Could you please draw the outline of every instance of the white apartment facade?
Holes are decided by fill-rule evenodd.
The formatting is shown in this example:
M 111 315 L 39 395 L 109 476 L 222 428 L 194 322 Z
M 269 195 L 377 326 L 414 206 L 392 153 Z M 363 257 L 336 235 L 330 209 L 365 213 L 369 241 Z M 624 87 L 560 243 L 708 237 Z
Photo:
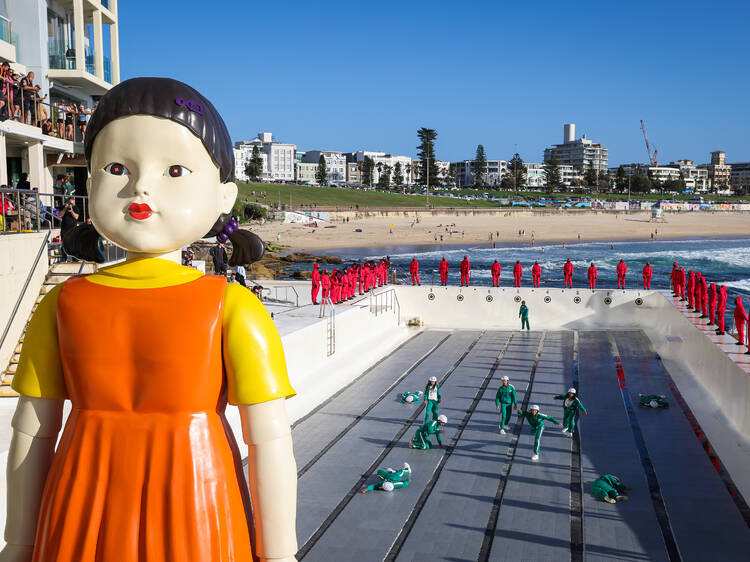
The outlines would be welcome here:
M 296 164 L 296 180 L 298 183 L 311 185 L 317 183 L 316 176 L 318 165 L 319 164 L 306 162 L 300 162 Z
M 507 172 L 508 166 L 508 162 L 504 160 L 487 160 L 485 168 L 482 174 L 482 179 L 486 185 L 495 187 L 500 185 L 502 178 Z M 465 161 L 454 162 L 456 183 L 457 187 L 471 186 L 475 184 L 474 169 L 475 160 L 463 160 Z
M 383 152 L 367 151 L 361 150 L 346 155 L 348 162 L 362 162 L 367 157 L 371 158 L 374 162 L 375 166 L 373 174 L 373 180 L 374 184 L 378 183 L 384 166 L 390 166 L 391 176 L 391 182 L 393 185 L 393 175 L 396 164 L 400 163 L 405 186 L 413 185 L 416 181 L 417 175 L 416 168 L 412 166 L 419 163 L 406 156 L 393 155 Z M 380 170 L 377 164 L 381 164 Z
M 35 111 L 22 121 L 8 119 L 0 123 L 0 184 L 15 185 L 21 173 L 27 173 L 30 184 L 44 193 L 52 193 L 55 175 L 69 175 L 78 195 L 85 195 L 88 174 L 83 153 L 82 133 L 74 124 L 73 139 L 66 138 L 61 106 L 73 104 L 90 111 L 102 95 L 120 81 L 119 56 L 118 0 L 5 0 L 0 3 L 0 62 L 8 62 L 15 71 L 22 75 L 34 72 L 33 84 L 40 86 L 39 96 L 42 100 L 35 104 Z M 53 122 L 52 130 L 43 132 L 39 125 L 46 116 Z
M 293 144 L 276 142 L 271 132 L 260 132 L 257 137 L 248 141 L 242 141 L 235 143 L 235 149 L 239 150 L 252 152 L 253 146 L 258 146 L 261 153 L 265 155 L 263 173 L 263 180 L 268 181 L 280 181 L 293 182 L 295 178 L 296 151 L 297 147 Z
M 526 187 L 530 189 L 541 189 L 547 187 L 546 177 L 544 173 L 544 164 L 540 163 L 524 163 L 527 175 L 526 182 Z M 579 175 L 576 169 L 570 165 L 557 165 L 560 171 L 561 181 L 564 186 L 569 187 L 573 186 Z
M 302 163 L 318 165 L 322 155 L 326 164 L 326 171 L 329 184 L 338 185 L 342 185 L 346 183 L 347 179 L 346 163 L 346 158 L 343 153 L 334 151 L 313 150 L 305 152 L 302 159 Z
M 238 181 L 247 182 L 251 180 L 246 171 L 247 165 L 251 162 L 253 150 L 252 146 L 242 145 L 238 142 L 239 148 L 235 147 L 233 150 L 235 159 L 235 179 Z M 268 165 L 267 162 L 267 155 L 263 152 L 258 152 L 262 162 L 261 170 L 266 170 Z

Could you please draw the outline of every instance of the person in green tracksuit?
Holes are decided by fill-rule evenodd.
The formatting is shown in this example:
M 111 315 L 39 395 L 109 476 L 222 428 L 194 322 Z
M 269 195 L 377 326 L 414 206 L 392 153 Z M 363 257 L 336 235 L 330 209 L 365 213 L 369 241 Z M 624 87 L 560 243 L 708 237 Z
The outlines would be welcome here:
M 621 480 L 616 476 L 611 474 L 607 474 L 595 480 L 592 484 L 592 492 L 594 496 L 608 503 L 615 503 L 618 501 L 626 501 L 627 497 L 626 492 L 631 489 L 623 484 Z
M 432 417 L 432 421 L 437 420 L 438 416 L 438 405 L 441 401 L 441 396 L 440 389 L 435 376 L 431 376 L 426 384 L 424 392 L 424 397 L 426 405 L 425 410 L 425 422 Z
M 502 376 L 502 384 L 499 388 L 496 394 L 496 410 L 501 411 L 500 426 L 500 433 L 505 435 L 512 413 L 512 409 L 518 410 L 516 392 L 514 386 L 510 384 L 508 376 Z
M 572 438 L 574 431 L 576 414 L 579 409 L 586 415 L 587 411 L 577 396 L 577 392 L 575 388 L 569 388 L 567 394 L 562 394 L 554 396 L 554 400 L 563 400 L 564 415 L 562 432 Z
M 360 493 L 365 493 L 369 491 L 380 490 L 390 492 L 397 489 L 408 487 L 410 483 L 411 469 L 409 463 L 404 463 L 403 469 L 397 470 L 390 468 L 377 470 L 377 476 L 381 480 L 362 489 Z
M 550 421 L 562 427 L 562 423 L 561 423 L 551 416 L 541 413 L 538 405 L 532 405 L 530 409 L 525 412 L 519 409 L 518 411 L 518 415 L 526 419 L 529 423 L 531 432 L 534 436 L 534 441 L 533 454 L 531 458 L 532 461 L 537 461 L 539 458 L 540 443 L 546 421 Z
M 400 396 L 402 403 L 419 404 L 423 395 L 422 391 L 412 392 L 403 392 Z
M 432 449 L 432 444 L 430 439 L 430 435 L 435 435 L 439 446 L 442 448 L 441 434 L 443 431 L 442 427 L 447 423 L 447 417 L 444 415 L 439 415 L 437 420 L 425 421 L 416 431 L 414 436 L 410 442 L 410 448 L 421 449 Z
M 667 398 L 663 395 L 647 395 L 639 394 L 639 406 L 646 408 L 665 408 L 669 407 L 669 403 L 664 399 Z
M 526 330 L 530 330 L 528 316 L 528 308 L 522 299 L 521 304 L 519 311 L 519 316 L 521 319 L 521 330 L 523 330 L 525 325 Z

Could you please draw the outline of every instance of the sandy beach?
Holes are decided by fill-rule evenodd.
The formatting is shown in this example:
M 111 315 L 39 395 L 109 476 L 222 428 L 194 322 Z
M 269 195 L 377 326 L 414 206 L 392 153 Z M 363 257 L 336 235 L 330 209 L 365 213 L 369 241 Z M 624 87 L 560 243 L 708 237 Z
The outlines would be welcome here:
M 532 244 L 532 235 L 536 246 L 551 242 L 577 241 L 582 240 L 650 240 L 652 232 L 657 239 L 674 239 L 695 237 L 750 236 L 750 214 L 728 212 L 667 214 L 660 222 L 652 222 L 650 213 L 621 214 L 580 212 L 543 215 L 528 213 L 512 213 L 508 216 L 494 215 L 421 214 L 417 223 L 414 215 L 373 216 L 349 220 L 349 222 L 333 221 L 333 228 L 313 227 L 275 222 L 252 226 L 251 229 L 268 242 L 284 245 L 295 251 L 318 251 L 339 248 L 445 243 L 466 244 L 517 243 Z M 519 230 L 525 232 L 520 237 Z

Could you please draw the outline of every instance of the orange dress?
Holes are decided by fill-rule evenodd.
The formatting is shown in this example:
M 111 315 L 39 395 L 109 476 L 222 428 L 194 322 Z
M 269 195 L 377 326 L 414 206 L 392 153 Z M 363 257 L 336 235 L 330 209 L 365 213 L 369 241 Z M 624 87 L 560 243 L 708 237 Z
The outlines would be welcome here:
M 58 447 L 43 492 L 33 561 L 76 561 L 161 562 L 167 560 L 206 562 L 251 560 L 249 501 L 236 444 L 224 416 L 227 383 L 222 358 L 222 312 L 226 281 L 221 277 L 205 276 L 186 283 L 162 288 L 132 289 L 104 286 L 80 277 L 65 282 L 57 302 L 57 332 L 66 393 L 73 406 Z

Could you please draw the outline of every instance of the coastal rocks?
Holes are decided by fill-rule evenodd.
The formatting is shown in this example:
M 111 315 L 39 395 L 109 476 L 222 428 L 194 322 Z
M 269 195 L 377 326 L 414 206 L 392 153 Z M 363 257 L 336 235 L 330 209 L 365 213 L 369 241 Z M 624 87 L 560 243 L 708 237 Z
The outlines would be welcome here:
M 281 257 L 280 260 L 282 261 L 294 263 L 311 263 L 340 264 L 342 263 L 342 258 L 335 256 L 316 255 L 303 252 L 294 252 Z
M 312 278 L 312 270 L 297 270 L 293 272 L 292 277 L 293 279 L 302 280 L 311 280 Z
M 248 272 L 250 279 L 260 279 L 271 280 L 276 278 L 278 272 L 268 267 L 260 262 L 256 262 L 250 266 Z

